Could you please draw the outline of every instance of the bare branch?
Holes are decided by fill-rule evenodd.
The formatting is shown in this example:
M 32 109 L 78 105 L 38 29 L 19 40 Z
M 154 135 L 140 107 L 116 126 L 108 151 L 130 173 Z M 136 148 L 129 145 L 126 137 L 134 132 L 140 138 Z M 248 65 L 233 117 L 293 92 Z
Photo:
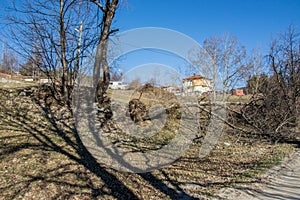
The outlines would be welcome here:
M 95 0 L 88 0 L 93 3 L 100 9 L 101 9 L 101 10 L 104 14 L 106 12 L 106 8 L 104 7 L 103 6 L 99 1 Z

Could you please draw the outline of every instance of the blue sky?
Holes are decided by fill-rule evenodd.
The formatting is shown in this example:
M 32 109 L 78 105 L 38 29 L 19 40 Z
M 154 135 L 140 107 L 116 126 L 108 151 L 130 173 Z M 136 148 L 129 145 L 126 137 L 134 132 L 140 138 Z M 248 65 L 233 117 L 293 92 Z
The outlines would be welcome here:
M 290 24 L 294 24 L 299 31 L 300 25 L 300 0 L 189 0 L 185 1 L 173 0 L 127 0 L 121 7 L 120 11 L 116 17 L 115 27 L 120 28 L 120 32 L 136 28 L 147 27 L 159 27 L 171 29 L 182 33 L 194 39 L 201 45 L 206 38 L 215 35 L 230 34 L 236 36 L 241 44 L 245 46 L 248 52 L 255 48 L 259 48 L 263 55 L 267 54 L 272 38 L 276 37 L 279 33 L 284 32 Z M 173 57 L 169 55 L 163 55 L 159 52 L 150 51 L 145 50 L 129 54 L 123 59 L 122 66 L 125 71 L 133 67 L 147 63 L 160 63 L 174 67 L 176 69 L 183 65 L 182 60 Z
M 191 37 L 201 43 L 207 38 L 212 35 L 228 33 L 236 36 L 242 44 L 243 44 L 249 49 L 260 47 L 263 51 L 267 50 L 272 37 L 281 32 L 285 31 L 292 22 L 299 30 L 300 26 L 300 0 L 188 0 L 184 1 L 174 0 L 124 0 L 128 2 L 123 4 L 119 13 L 117 16 L 115 25 L 120 28 L 121 32 L 129 29 L 143 27 L 160 27 L 172 29 L 183 33 Z
M 300 27 L 300 0 L 185 0 L 121 0 L 121 7 L 116 17 L 115 27 L 119 28 L 121 32 L 134 28 L 147 27 L 160 27 L 172 29 L 188 35 L 200 43 L 211 35 L 229 33 L 236 36 L 242 44 L 243 44 L 249 49 L 256 47 L 260 47 L 263 51 L 267 50 L 272 37 L 283 31 L 292 23 L 299 29 Z M 0 0 L 0 15 L 3 16 L 5 8 L 10 0 Z

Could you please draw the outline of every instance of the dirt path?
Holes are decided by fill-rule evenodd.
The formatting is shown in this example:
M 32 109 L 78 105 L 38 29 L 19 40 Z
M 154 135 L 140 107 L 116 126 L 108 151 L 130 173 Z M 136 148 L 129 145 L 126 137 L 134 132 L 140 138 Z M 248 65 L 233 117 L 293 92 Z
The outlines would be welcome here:
M 263 183 L 237 188 L 227 188 L 221 189 L 217 195 L 219 198 L 215 199 L 229 199 L 250 200 L 250 199 L 254 200 L 258 199 L 263 200 L 286 200 L 290 199 L 293 200 L 300 199 L 300 149 L 298 148 L 292 155 L 287 158 L 283 160 L 282 164 L 271 169 L 262 177 Z

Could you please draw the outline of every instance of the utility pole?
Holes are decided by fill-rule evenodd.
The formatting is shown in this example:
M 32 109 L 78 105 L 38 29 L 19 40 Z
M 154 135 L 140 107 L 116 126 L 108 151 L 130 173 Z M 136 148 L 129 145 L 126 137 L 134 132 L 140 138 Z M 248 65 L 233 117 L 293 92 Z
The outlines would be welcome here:
M 3 41 L 2 46 L 2 72 L 5 73 L 6 73 L 6 52 L 7 54 L 6 49 L 6 45 Z
M 120 77 L 120 81 L 124 81 L 121 79 L 123 79 L 122 66 L 121 64 L 119 69 Z
M 4 68 L 4 42 L 2 42 L 2 61 L 0 70 L 1 72 Z
M 74 30 L 78 32 L 79 32 L 78 43 L 77 42 L 76 56 L 75 60 L 74 69 L 73 76 L 70 81 L 74 81 L 74 83 L 76 79 L 78 74 L 79 68 L 80 55 L 81 51 L 81 41 L 82 33 L 82 29 L 83 25 L 81 20 L 79 30 L 77 29 Z

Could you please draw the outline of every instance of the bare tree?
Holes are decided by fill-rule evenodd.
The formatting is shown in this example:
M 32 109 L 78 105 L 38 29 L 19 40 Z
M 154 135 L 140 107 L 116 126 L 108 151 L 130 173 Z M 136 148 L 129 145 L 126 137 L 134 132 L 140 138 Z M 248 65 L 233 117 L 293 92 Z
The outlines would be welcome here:
M 244 119 L 255 128 L 254 130 L 261 135 L 266 137 L 273 141 L 287 140 L 293 138 L 298 125 L 297 122 L 297 117 L 299 114 L 299 108 L 300 86 L 300 35 L 293 26 L 290 26 L 288 30 L 272 42 L 269 55 L 266 57 L 268 66 L 271 72 L 270 76 L 265 83 L 263 87 L 259 87 L 257 92 L 253 97 L 249 104 L 246 105 L 242 111 Z
M 205 40 L 204 43 L 204 47 L 205 49 L 209 54 L 212 58 L 212 68 L 207 70 L 212 74 L 212 76 L 213 88 L 212 86 L 213 92 L 213 98 L 215 101 L 216 97 L 217 83 L 217 79 L 218 75 L 217 74 L 219 70 L 219 66 L 218 66 L 221 59 L 221 52 L 219 48 L 219 44 L 221 43 L 220 38 L 216 36 L 215 37 L 211 36 L 209 40 Z
M 260 91 L 265 90 L 263 89 L 266 85 L 268 80 L 268 76 L 264 73 L 260 74 L 256 74 L 250 75 L 249 79 L 247 80 L 247 84 L 245 88 L 246 91 L 244 91 L 248 94 L 256 95 L 259 94 Z
M 245 47 L 241 45 L 238 41 L 236 37 L 226 34 L 221 36 L 217 35 L 216 36 L 212 36 L 204 41 L 203 47 L 205 51 L 204 53 L 202 49 L 198 50 L 196 49 L 191 51 L 190 54 L 192 65 L 191 67 L 208 77 L 212 79 L 212 88 L 214 100 L 216 97 L 216 90 L 221 90 L 225 92 L 234 87 L 237 82 L 244 76 L 244 72 L 247 67 L 246 56 L 246 52 Z M 211 59 L 208 59 L 207 56 L 210 56 Z
M 249 94 L 256 94 L 259 92 L 260 88 L 264 87 L 264 85 L 267 79 L 268 79 L 267 74 L 270 72 L 267 68 L 267 64 L 264 57 L 258 48 L 254 48 L 248 58 L 248 61 L 247 68 L 244 72 L 244 77 L 247 83 L 245 92 Z
M 11 50 L 6 47 L 3 49 L 2 56 L 2 65 L 0 69 L 0 72 L 6 73 L 11 75 L 18 70 L 18 60 L 15 54 Z
M 208 52 L 211 56 L 213 60 L 213 77 L 214 83 L 217 76 L 218 76 L 222 82 L 222 88 L 225 92 L 234 86 L 240 79 L 243 71 L 246 67 L 246 61 L 245 63 L 246 55 L 246 51 L 244 46 L 240 45 L 236 37 L 226 34 L 222 36 L 211 37 L 204 41 L 204 47 Z
M 107 90 L 110 82 L 110 68 L 107 61 L 108 55 L 108 48 L 109 36 L 113 33 L 118 31 L 118 29 L 111 29 L 112 24 L 119 1 L 117 0 L 111 0 L 113 1 L 106 0 L 104 6 L 100 1 L 94 0 L 90 0 L 90 2 L 94 3 L 98 9 L 102 11 L 102 21 L 98 28 L 100 28 L 99 39 L 96 51 L 96 55 L 94 64 L 93 75 L 93 86 L 96 91 L 95 101 L 99 104 L 97 105 L 102 108 L 104 116 L 104 120 L 112 116 L 112 112 L 110 106 L 110 99 L 107 94 Z M 102 72 L 102 74 L 99 73 Z
M 128 85 L 128 89 L 135 89 L 141 86 L 142 84 L 140 78 L 135 78 L 135 79 L 131 81 Z
M 8 25 L 8 30 L 6 34 L 6 39 L 13 42 L 11 46 L 26 60 L 30 60 L 33 64 L 38 57 L 40 64 L 38 67 L 40 71 L 48 76 L 52 83 L 54 96 L 69 103 L 72 93 L 72 89 L 81 67 L 83 67 L 85 59 L 90 59 L 96 44 L 100 44 L 105 48 L 102 44 L 108 37 L 110 33 L 110 24 L 113 19 L 112 10 L 114 14 L 116 7 L 112 6 L 118 2 L 113 1 L 106 1 L 103 8 L 100 2 L 96 1 L 80 0 L 47 0 L 27 1 L 25 0 L 16 4 L 12 4 L 11 13 L 7 19 Z M 97 58 L 95 63 L 99 63 Z

